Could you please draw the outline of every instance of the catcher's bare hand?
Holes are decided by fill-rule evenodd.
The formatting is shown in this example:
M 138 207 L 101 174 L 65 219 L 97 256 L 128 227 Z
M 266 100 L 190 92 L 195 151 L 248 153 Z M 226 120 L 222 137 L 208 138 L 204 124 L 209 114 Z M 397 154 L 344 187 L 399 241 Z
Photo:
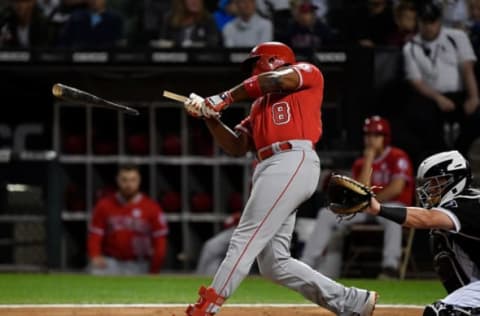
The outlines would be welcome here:
M 380 203 L 375 197 L 371 197 L 369 206 L 366 208 L 365 208 L 364 212 L 372 215 L 376 215 L 379 213 L 380 209 Z

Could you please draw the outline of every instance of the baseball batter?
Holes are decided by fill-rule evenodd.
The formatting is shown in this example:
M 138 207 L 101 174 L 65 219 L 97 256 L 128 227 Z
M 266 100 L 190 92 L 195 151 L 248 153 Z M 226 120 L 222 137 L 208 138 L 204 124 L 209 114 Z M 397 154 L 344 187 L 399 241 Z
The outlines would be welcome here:
M 261 274 L 275 282 L 299 292 L 309 300 L 330 310 L 339 315 L 371 315 L 375 306 L 377 293 L 355 288 L 347 288 L 315 271 L 305 264 L 292 258 L 289 251 L 295 219 L 296 208 L 311 196 L 317 187 L 320 171 L 319 157 L 314 149 L 322 134 L 321 107 L 323 97 L 324 83 L 322 74 L 318 68 L 311 64 L 296 61 L 293 51 L 286 45 L 276 42 L 265 42 L 254 47 L 243 65 L 251 70 L 252 76 L 240 84 L 224 92 L 204 99 L 192 94 L 190 100 L 185 102 L 185 108 L 190 115 L 204 118 L 213 137 L 226 153 L 236 157 L 255 149 L 259 162 L 252 178 L 252 189 L 238 226 L 233 233 L 226 257 L 217 271 L 210 287 L 200 287 L 198 302 L 187 309 L 186 314 L 190 316 L 209 316 L 217 313 L 224 301 L 230 297 L 248 273 L 256 258 Z M 249 115 L 232 130 L 220 121 L 219 114 L 232 103 L 244 100 L 253 100 Z

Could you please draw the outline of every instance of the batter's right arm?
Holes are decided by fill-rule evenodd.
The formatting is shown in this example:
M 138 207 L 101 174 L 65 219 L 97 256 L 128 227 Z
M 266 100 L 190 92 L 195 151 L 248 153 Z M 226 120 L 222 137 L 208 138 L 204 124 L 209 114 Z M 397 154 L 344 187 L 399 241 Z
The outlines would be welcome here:
M 247 134 L 243 133 L 236 133 L 223 123 L 219 120 L 215 118 L 206 118 L 205 121 L 208 128 L 210 132 L 219 146 L 228 154 L 236 157 L 245 155 L 249 151 L 253 148 L 252 144 L 251 139 Z
M 234 87 L 221 93 L 205 98 L 204 102 L 207 112 L 219 113 L 235 102 L 250 100 L 254 100 L 268 93 L 284 91 L 292 91 L 298 88 L 301 81 L 300 74 L 291 67 L 285 67 L 281 69 L 252 76 Z M 213 116 L 211 115 L 204 115 L 205 116 Z

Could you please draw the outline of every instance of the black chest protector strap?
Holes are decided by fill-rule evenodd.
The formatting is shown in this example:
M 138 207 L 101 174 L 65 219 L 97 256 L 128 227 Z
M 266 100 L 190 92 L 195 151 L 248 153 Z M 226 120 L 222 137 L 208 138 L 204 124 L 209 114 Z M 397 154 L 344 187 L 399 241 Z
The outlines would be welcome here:
M 471 282 L 469 278 L 460 264 L 452 248 L 452 244 L 447 233 L 437 230 L 432 230 L 430 233 L 431 248 L 434 256 L 433 262 L 435 270 L 448 293 L 450 293 L 463 286 Z

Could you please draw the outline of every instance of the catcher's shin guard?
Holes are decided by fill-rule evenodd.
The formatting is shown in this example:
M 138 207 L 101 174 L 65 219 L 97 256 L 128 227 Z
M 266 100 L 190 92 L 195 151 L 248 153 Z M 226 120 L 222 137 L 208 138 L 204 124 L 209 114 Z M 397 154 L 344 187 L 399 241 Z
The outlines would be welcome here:
M 197 302 L 193 305 L 189 305 L 186 311 L 186 315 L 191 316 L 211 316 L 217 313 L 221 306 L 224 302 L 225 298 L 217 294 L 214 288 L 206 288 L 205 286 L 201 286 L 199 290 L 199 294 L 200 296 Z
M 432 230 L 430 235 L 431 241 L 431 245 L 434 256 L 434 267 L 448 293 L 450 293 L 470 282 L 470 280 L 464 271 L 452 249 L 452 245 L 447 235 L 437 230 Z
M 440 301 L 438 301 L 431 304 L 427 305 L 424 311 L 422 316 L 480 316 L 480 308 L 463 307 L 446 304 Z

